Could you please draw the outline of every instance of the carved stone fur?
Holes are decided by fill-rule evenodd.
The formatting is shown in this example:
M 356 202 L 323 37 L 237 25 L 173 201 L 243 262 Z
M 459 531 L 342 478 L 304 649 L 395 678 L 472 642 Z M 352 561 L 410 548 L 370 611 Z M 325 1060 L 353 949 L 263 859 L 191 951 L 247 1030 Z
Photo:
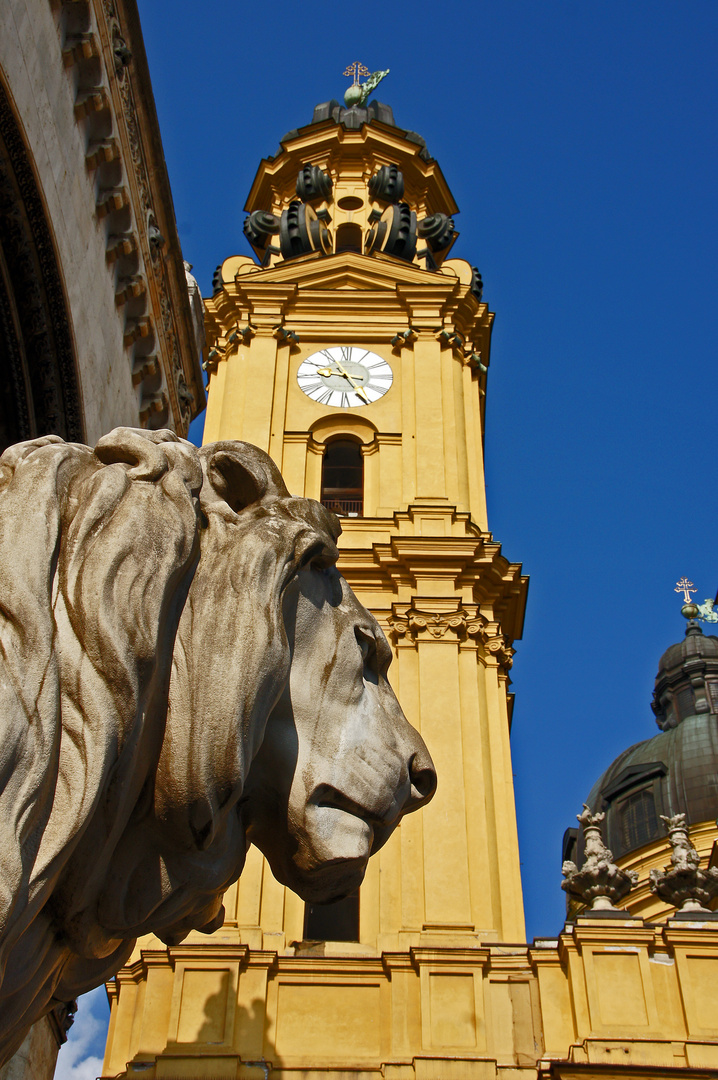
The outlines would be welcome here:
M 51 436 L 10 447 L 0 458 L 0 904 L 0 1064 L 12 1055 L 32 1023 L 52 1008 L 103 982 L 128 958 L 137 935 L 153 932 L 172 945 L 194 928 L 209 932 L 222 922 L 221 894 L 242 873 L 249 832 L 281 879 L 312 900 L 340 897 L 360 882 L 368 858 L 402 816 L 432 796 L 436 780 L 426 747 L 405 719 L 386 680 L 388 647 L 378 626 L 336 571 L 338 520 L 315 501 L 291 497 L 270 457 L 248 444 L 224 441 L 199 450 L 170 433 L 116 429 L 91 449 Z

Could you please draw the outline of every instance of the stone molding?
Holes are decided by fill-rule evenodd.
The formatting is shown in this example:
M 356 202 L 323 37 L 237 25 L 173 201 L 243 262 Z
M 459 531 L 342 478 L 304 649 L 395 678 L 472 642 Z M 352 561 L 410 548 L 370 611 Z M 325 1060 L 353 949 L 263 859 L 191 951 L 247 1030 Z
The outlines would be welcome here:
M 138 409 L 141 425 L 155 428 L 169 423 L 185 435 L 192 418 L 204 407 L 204 395 L 182 259 L 135 0 L 77 0 L 63 9 L 59 25 L 63 62 L 75 92 L 75 116 L 86 143 L 86 166 L 95 179 L 95 214 L 105 222 L 107 267 L 114 280 L 118 311 L 124 322 L 125 346 L 131 358 L 133 383 L 140 388 Z M 144 284 L 140 290 L 131 285 L 140 277 Z M 159 366 L 147 364 L 158 353 Z M 122 182 L 116 182 L 120 167 Z
M 416 504 L 395 513 L 391 519 L 343 520 L 345 543 L 341 549 L 340 568 L 354 588 L 360 588 L 364 579 L 380 580 L 382 587 L 390 586 L 395 596 L 407 588 L 418 606 L 420 596 L 442 596 L 443 588 L 435 591 L 431 582 L 451 580 L 456 589 L 461 589 L 464 599 L 459 606 L 470 612 L 472 603 L 486 616 L 489 629 L 486 644 L 495 639 L 487 651 L 507 665 L 513 656 L 512 641 L 521 636 L 528 584 L 528 578 L 522 574 L 522 564 L 508 562 L 490 533 L 482 533 L 472 522 L 470 515 L 448 505 Z M 370 550 L 352 547 L 351 536 L 354 529 L 380 536 L 386 532 L 387 541 L 374 540 Z M 432 519 L 441 518 L 444 524 L 443 535 L 422 535 L 422 517 L 426 515 Z

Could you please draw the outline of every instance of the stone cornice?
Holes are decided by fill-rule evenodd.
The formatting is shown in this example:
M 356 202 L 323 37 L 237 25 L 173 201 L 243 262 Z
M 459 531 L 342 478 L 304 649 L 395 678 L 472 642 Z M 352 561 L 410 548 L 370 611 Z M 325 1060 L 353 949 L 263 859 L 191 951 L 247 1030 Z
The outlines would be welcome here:
M 264 296 L 277 296 L 282 287 L 293 290 L 286 298 L 281 314 L 304 341 L 325 340 L 329 326 L 333 338 L 339 342 L 364 341 L 391 344 L 397 334 L 409 332 L 433 335 L 443 330 L 449 335 L 461 333 L 461 347 L 455 355 L 463 363 L 479 351 L 483 365 L 488 366 L 493 315 L 471 295 L 468 285 L 453 274 L 431 273 L 416 265 L 379 254 L 368 256 L 348 251 L 319 257 L 313 255 L 291 260 L 263 269 L 249 261 L 241 263 L 235 276 L 224 283 L 222 289 L 206 301 L 208 341 L 216 338 L 219 326 L 227 328 L 251 315 L 255 307 L 262 305 Z M 229 268 L 237 262 L 236 256 L 225 261 Z
M 289 283 L 285 284 L 262 282 L 253 279 L 243 279 L 237 285 L 237 293 L 239 301 L 248 311 L 251 324 L 259 332 L 265 332 L 276 326 L 277 320 L 283 321 L 297 292 L 297 285 Z
M 409 321 L 417 330 L 436 331 L 437 327 L 444 325 L 444 318 L 448 303 L 460 291 L 458 280 L 433 274 L 431 282 L 411 284 L 397 283 L 396 289 L 400 302 L 407 312 Z
M 408 140 L 403 130 L 374 120 L 358 130 L 350 130 L 332 120 L 321 123 L 307 125 L 293 132 L 283 140 L 280 151 L 276 156 L 261 161 L 245 205 L 248 214 L 257 208 L 264 209 L 279 197 L 292 197 L 298 168 L 306 161 L 318 164 L 331 172 L 336 170 L 338 162 L 354 160 L 367 179 L 380 164 L 398 163 L 405 175 L 407 188 L 418 202 L 425 205 L 427 214 L 442 211 L 451 215 L 457 213 L 458 209 L 439 165 L 434 159 L 427 160 L 420 154 L 422 147 L 417 142 Z

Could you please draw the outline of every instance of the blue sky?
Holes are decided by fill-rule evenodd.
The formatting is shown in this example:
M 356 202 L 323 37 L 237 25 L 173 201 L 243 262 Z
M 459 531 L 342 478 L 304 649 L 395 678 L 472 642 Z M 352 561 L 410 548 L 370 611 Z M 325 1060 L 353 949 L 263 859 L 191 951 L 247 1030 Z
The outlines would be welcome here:
M 346 65 L 357 58 L 371 69 L 392 69 L 376 96 L 392 105 L 397 124 L 420 132 L 440 163 L 460 207 L 455 255 L 480 266 L 490 307 L 497 313 L 488 386 L 486 452 L 490 526 L 511 561 L 522 561 L 531 579 L 526 625 L 512 671 L 516 696 L 512 741 L 528 936 L 556 934 L 563 917 L 559 845 L 595 778 L 623 748 L 656 733 L 649 705 L 659 654 L 684 631 L 674 584 L 684 573 L 696 583 L 701 601 L 718 588 L 715 424 L 718 164 L 717 150 L 718 6 L 714 2 L 489 0 L 395 3 L 391 7 L 276 3 L 270 7 L 219 0 L 201 9 L 187 0 L 139 2 L 183 250 L 206 294 L 215 265 L 233 253 L 250 253 L 242 234 L 244 200 L 261 157 L 275 153 L 283 133 L 310 121 L 315 103 L 344 94 Z

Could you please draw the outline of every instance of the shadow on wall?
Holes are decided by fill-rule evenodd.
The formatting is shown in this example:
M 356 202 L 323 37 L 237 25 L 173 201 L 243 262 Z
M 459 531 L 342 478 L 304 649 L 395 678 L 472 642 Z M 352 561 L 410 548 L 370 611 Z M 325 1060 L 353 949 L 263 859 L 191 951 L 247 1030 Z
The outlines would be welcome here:
M 264 1000 L 258 996 L 247 1006 L 238 1004 L 228 970 L 205 970 L 201 971 L 186 971 L 182 997 L 189 1007 L 181 1009 L 176 1043 L 170 1045 L 172 1055 L 181 1054 L 184 1048 L 201 1049 L 203 1059 L 239 1055 L 243 1066 L 262 1070 L 266 1080 L 270 1071 L 281 1067 L 273 1040 L 269 1037 L 269 1024 Z M 199 1006 L 203 996 L 205 1004 Z M 199 994 L 201 983 L 203 994 Z

